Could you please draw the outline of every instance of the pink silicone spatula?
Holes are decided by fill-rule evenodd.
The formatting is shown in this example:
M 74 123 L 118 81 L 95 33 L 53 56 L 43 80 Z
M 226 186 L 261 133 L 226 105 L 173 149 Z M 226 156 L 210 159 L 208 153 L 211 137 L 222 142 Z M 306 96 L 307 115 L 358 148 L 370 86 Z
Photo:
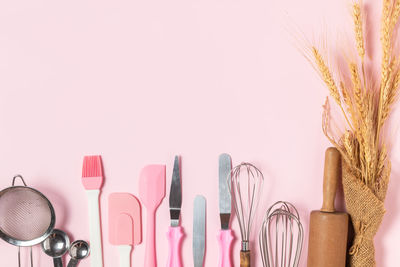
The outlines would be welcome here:
M 109 195 L 109 240 L 111 244 L 118 246 L 120 257 L 120 267 L 130 267 L 132 246 L 140 244 L 142 240 L 142 233 L 141 210 L 140 203 L 136 197 L 128 193 L 113 193 Z
M 156 253 L 155 234 L 155 214 L 158 207 L 165 196 L 166 172 L 166 165 L 148 165 L 142 169 L 140 176 L 139 183 L 139 195 L 141 200 L 147 211 L 147 230 L 146 239 L 145 262 L 144 266 L 149 267 L 156 267 L 157 265 Z

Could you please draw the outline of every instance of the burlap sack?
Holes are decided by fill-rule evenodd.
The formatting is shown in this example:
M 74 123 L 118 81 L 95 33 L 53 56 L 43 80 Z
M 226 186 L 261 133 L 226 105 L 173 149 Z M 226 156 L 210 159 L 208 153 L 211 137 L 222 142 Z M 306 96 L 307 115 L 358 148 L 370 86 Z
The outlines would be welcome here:
M 343 186 L 347 211 L 350 215 L 354 226 L 355 238 L 349 252 L 350 256 L 350 267 L 372 267 L 376 266 L 375 259 L 375 252 L 373 239 L 376 234 L 384 216 L 385 212 L 383 201 L 387 191 L 383 188 L 382 197 L 378 197 L 379 194 L 376 194 L 361 181 L 355 177 L 353 173 L 349 169 L 345 162 L 343 162 Z

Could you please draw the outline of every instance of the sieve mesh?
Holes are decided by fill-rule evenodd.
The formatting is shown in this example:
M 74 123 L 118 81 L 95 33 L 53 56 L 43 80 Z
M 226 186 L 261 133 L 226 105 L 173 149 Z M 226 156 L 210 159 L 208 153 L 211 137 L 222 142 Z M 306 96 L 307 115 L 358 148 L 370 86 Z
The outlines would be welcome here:
M 46 198 L 38 192 L 28 187 L 16 186 L 2 192 L 0 196 L 0 231 L 15 240 L 24 241 L 30 241 L 39 238 L 44 235 L 51 225 L 52 217 L 52 211 Z

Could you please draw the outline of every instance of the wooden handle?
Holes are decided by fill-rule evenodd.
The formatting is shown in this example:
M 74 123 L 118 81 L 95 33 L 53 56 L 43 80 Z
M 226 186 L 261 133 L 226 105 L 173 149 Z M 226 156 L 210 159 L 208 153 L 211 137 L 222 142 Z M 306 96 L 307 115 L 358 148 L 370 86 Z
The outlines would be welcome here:
M 341 156 L 339 151 L 335 147 L 331 147 L 326 150 L 325 157 L 324 179 L 323 186 L 323 205 L 320 211 L 327 212 L 335 212 L 335 208 L 334 204 L 337 187 L 338 181 L 340 176 L 341 168 Z
M 250 251 L 240 251 L 240 267 L 250 267 Z

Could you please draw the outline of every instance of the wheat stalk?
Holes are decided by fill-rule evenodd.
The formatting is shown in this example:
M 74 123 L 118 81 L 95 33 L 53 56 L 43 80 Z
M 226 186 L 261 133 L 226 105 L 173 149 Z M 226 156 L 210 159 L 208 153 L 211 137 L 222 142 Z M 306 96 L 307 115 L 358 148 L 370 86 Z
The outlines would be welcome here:
M 363 92 L 361 80 L 358 70 L 357 65 L 353 63 L 349 63 L 349 67 L 351 75 L 351 80 L 353 85 L 355 101 L 357 109 L 359 113 L 359 118 L 362 122 L 365 120 L 366 116 L 366 112 L 363 101 Z
M 335 139 L 335 138 L 330 135 L 330 111 L 329 98 L 327 97 L 325 102 L 323 106 L 322 125 L 322 129 L 324 134 L 327 138 L 339 151 L 341 153 L 343 158 L 347 163 L 351 164 L 351 160 L 345 152 L 346 152 L 344 147 L 343 149 L 339 144 Z M 359 168 L 355 168 L 356 171 Z
M 337 104 L 340 108 L 350 128 L 352 125 L 349 120 L 345 111 L 343 108 L 341 101 L 341 97 L 339 91 L 332 74 L 328 66 L 325 62 L 321 54 L 317 48 L 313 46 L 312 49 L 313 58 L 315 62 L 316 68 L 318 71 L 322 79 L 329 89 L 331 95 L 334 99 Z
M 387 149 L 385 144 L 383 144 L 381 149 L 379 153 L 379 155 L 377 167 L 377 177 L 381 177 L 382 175 L 383 169 L 384 171 L 385 164 L 387 157 Z
M 337 104 L 341 106 L 341 101 L 339 91 L 337 87 L 332 74 L 330 70 L 324 60 L 322 56 L 316 47 L 312 47 L 312 51 L 315 62 L 320 74 L 322 79 L 328 87 L 329 90 L 331 95 L 334 99 Z
M 382 52 L 381 73 L 381 92 L 385 85 L 388 77 L 390 60 L 391 48 L 391 29 L 392 19 L 391 15 L 392 7 L 392 0 L 384 0 L 383 3 L 381 33 Z
M 351 132 L 350 131 L 346 131 L 343 138 L 343 145 L 348 156 L 353 166 L 357 166 L 358 165 L 356 151 L 355 146 L 353 142 L 353 137 Z
M 363 63 L 364 60 L 365 54 L 364 36 L 363 31 L 363 26 L 361 8 L 359 3 L 354 3 L 353 6 L 353 11 L 354 29 L 356 42 L 357 48 L 358 53 Z
M 392 16 L 391 25 L 391 26 L 390 30 L 393 31 L 398 21 L 400 13 L 400 1 L 398 0 L 396 0 L 393 6 Z
M 349 127 L 353 129 L 358 127 L 358 124 L 356 119 L 355 121 L 356 116 L 352 107 L 353 106 L 351 97 L 343 81 L 340 81 L 339 85 L 340 85 L 341 92 L 343 100 L 346 106 L 347 111 L 350 115 L 351 120 L 352 118 L 352 123 L 347 117 L 345 113 L 345 120 L 346 118 L 348 125 L 349 123 Z
M 384 122 L 383 116 L 384 110 L 388 107 L 384 107 L 387 102 L 385 98 L 389 95 L 388 92 L 389 89 L 388 82 L 390 74 L 390 63 L 392 47 L 393 21 L 393 4 L 391 0 L 384 0 L 383 3 L 382 19 L 381 32 L 382 54 L 381 71 L 381 81 L 379 99 L 378 108 L 378 112 L 377 125 L 378 125 L 376 137 L 377 143 L 379 142 L 380 132 L 382 126 Z
M 375 133 L 376 135 L 375 112 L 375 106 L 373 94 L 369 92 L 366 96 L 365 102 L 368 107 L 365 120 L 364 127 L 362 130 L 363 140 L 363 144 L 365 160 L 366 167 L 365 174 L 365 183 L 371 186 L 375 183 L 376 175 L 376 169 L 378 157 L 378 153 L 377 152 L 378 148 L 375 142 L 376 142 Z
M 381 128 L 388 117 L 391 110 L 391 107 L 395 100 L 397 95 L 399 83 L 400 75 L 399 71 L 397 69 L 397 72 L 392 72 L 391 78 L 388 82 L 383 93 L 382 100 L 381 98 L 382 104 L 382 110 L 380 123 L 379 127 Z
M 400 63 L 397 59 L 394 47 L 394 31 L 400 16 L 400 0 L 383 0 L 381 35 L 382 52 L 380 82 L 374 81 L 374 76 L 366 77 L 364 69 L 364 60 L 366 53 L 366 43 L 363 30 L 363 10 L 359 2 L 353 4 L 352 12 L 357 52 L 361 60 L 348 63 L 348 68 L 339 65 L 339 77 L 349 77 L 351 84 L 346 84 L 342 78 L 339 83 L 339 89 L 335 81 L 334 76 L 320 51 L 315 46 L 311 46 L 310 54 L 314 65 L 329 90 L 331 96 L 342 111 L 349 126 L 337 142 L 330 129 L 329 101 L 327 100 L 324 106 L 322 125 L 323 132 L 332 144 L 338 148 L 345 160 L 359 179 L 378 194 L 382 194 L 382 191 L 375 191 L 378 186 L 388 184 L 380 178 L 390 169 L 390 163 L 387 159 L 387 152 L 384 139 L 379 140 L 384 124 L 388 117 L 398 94 L 400 83 Z

